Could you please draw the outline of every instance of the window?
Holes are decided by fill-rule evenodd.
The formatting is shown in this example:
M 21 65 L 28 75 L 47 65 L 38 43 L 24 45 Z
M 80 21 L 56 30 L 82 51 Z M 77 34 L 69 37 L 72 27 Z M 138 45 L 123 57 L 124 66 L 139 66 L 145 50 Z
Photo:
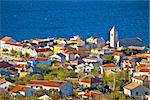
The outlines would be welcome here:
M 138 96 L 138 92 L 136 92 L 137 97 Z
M 145 95 L 148 95 L 148 92 L 145 92 Z

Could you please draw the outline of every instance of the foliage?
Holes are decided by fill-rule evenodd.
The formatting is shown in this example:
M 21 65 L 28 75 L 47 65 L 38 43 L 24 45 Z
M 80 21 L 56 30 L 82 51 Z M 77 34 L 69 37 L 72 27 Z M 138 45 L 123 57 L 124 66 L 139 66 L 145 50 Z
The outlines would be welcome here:
M 110 74 L 109 76 L 105 76 L 105 75 L 102 77 L 104 82 L 105 83 L 109 85 L 110 87 L 114 87 L 112 86 L 115 84 L 115 90 L 119 91 L 121 88 L 122 87 L 125 85 L 126 85 L 126 83 L 129 77 L 128 76 L 128 72 L 126 71 L 119 71 L 114 74 Z M 115 80 L 114 81 L 114 79 L 115 79 Z M 115 82 L 115 83 L 114 83 L 114 82 Z
M 99 76 L 99 74 L 98 70 L 91 70 L 93 71 L 89 74 L 91 74 L 97 77 Z
M 113 63 L 114 61 L 114 57 L 110 55 L 104 55 L 104 60 L 106 60 L 108 62 Z
M 44 79 L 55 79 L 55 78 L 59 80 L 65 80 L 65 78 L 76 75 L 77 74 L 73 71 L 70 71 L 62 69 L 57 69 L 59 70 L 54 70 L 44 77 Z

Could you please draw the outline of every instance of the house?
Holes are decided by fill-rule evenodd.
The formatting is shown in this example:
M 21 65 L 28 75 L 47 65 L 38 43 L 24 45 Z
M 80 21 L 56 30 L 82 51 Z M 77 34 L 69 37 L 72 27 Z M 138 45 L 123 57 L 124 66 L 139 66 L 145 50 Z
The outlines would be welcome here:
M 52 61 L 51 61 L 49 57 L 38 57 L 36 58 L 37 64 L 47 65 L 45 66 L 50 66 Z
M 55 38 L 54 41 L 54 43 L 64 45 L 67 43 L 65 38 Z
M 88 92 L 84 93 L 82 97 L 84 98 L 95 98 L 97 96 L 103 94 L 97 91 L 86 91 Z M 92 100 L 93 100 L 94 99 L 92 99 Z
M 87 64 L 82 63 L 76 66 L 74 67 L 76 67 L 75 72 L 79 73 L 80 71 L 87 72 L 91 72 L 94 68 L 95 67 L 91 64 L 89 64 L 85 63 Z
M 150 90 L 147 88 L 143 86 L 142 86 L 139 84 L 135 82 L 131 82 L 133 83 L 128 84 L 125 86 L 124 87 L 124 94 L 129 95 L 131 97 L 139 97 L 147 95 L 150 93 Z
M 20 43 L 8 42 L 5 42 L 1 43 L 1 50 L 5 49 L 9 49 L 7 50 L 11 53 L 12 50 L 19 51 L 17 52 L 22 52 L 24 54 L 28 53 L 30 55 L 28 56 L 35 57 L 36 55 L 36 51 L 29 46 L 30 45 Z
M 140 70 L 133 73 L 133 76 L 138 76 L 145 75 L 150 76 L 150 69 L 146 68 L 144 68 L 140 69 Z
M 77 46 L 81 46 L 85 45 L 85 41 L 84 41 L 81 39 L 76 39 L 78 40 L 73 39 L 72 40 L 68 40 L 67 43 L 68 44 L 76 44 Z
M 16 42 L 13 38 L 6 36 L 2 38 L 1 37 L 0 41 L 11 42 Z
M 38 45 L 40 47 L 44 47 L 49 45 L 53 45 L 53 38 L 48 38 L 46 39 L 41 39 L 29 40 L 30 43 L 34 43 Z
M 68 96 L 73 95 L 73 88 L 72 84 L 67 83 L 67 82 L 55 80 L 42 81 L 38 80 L 39 81 L 30 81 L 29 83 L 30 87 L 33 87 L 35 89 L 40 89 L 41 88 L 47 90 L 56 90 L 62 93 L 63 95 Z
M 150 81 L 149 77 L 145 75 L 140 75 L 142 76 L 136 76 L 132 77 L 132 82 L 135 82 L 146 87 L 150 88 Z
M 55 54 L 50 57 L 51 61 L 64 62 L 66 60 L 66 56 L 64 54 L 60 53 L 56 54 Z
M 105 64 L 100 66 L 100 73 L 102 74 L 106 73 L 115 72 L 119 69 L 118 68 L 115 64 L 111 63 L 109 64 Z
M 8 70 L 0 69 L 0 77 L 3 76 L 8 76 L 9 78 L 13 78 L 18 77 L 18 73 L 16 72 L 12 72 L 14 71 Z
M 8 70 L 8 69 L 13 67 L 13 65 L 7 62 L 3 61 L 1 61 L 0 64 L 0 68 L 3 69 Z
M 62 55 L 63 53 L 66 57 L 65 58 L 65 60 L 70 61 L 75 60 L 75 57 L 74 50 L 66 49 L 62 51 Z
M 43 95 L 37 98 L 40 100 L 52 100 L 52 98 L 51 98 L 47 95 Z
M 51 49 L 49 48 L 39 48 L 34 50 L 37 52 L 37 56 L 48 56 L 50 53 Z
M 60 45 L 54 45 L 54 49 L 53 50 L 54 54 L 60 53 L 60 52 L 64 47 L 66 45 L 62 45 L 58 44 Z
M 14 85 L 12 83 L 8 81 L 4 78 L 0 79 L 0 88 L 6 89 L 7 90 L 10 85 Z
M 99 47 L 103 47 L 105 45 L 105 41 L 101 36 L 100 38 L 91 36 L 91 37 L 86 39 L 86 42 L 90 44 L 96 44 L 98 48 Z
M 94 63 L 98 65 L 96 66 L 100 66 L 103 62 L 103 60 L 102 59 L 95 56 L 90 56 L 83 58 L 83 61 L 86 63 L 93 63 L 94 65 Z
M 119 62 L 120 60 L 121 62 L 122 58 L 126 55 L 122 53 L 124 52 L 114 52 L 112 55 L 116 61 L 117 65 Z
M 36 92 L 36 90 L 32 88 L 31 88 L 28 86 L 16 85 L 18 86 L 16 86 L 11 90 L 10 91 L 11 94 L 15 96 L 21 94 L 19 95 L 28 96 L 34 95 L 32 94 Z
M 82 89 L 89 88 L 95 88 L 100 85 L 102 84 L 102 80 L 101 79 L 96 77 L 92 75 L 88 75 L 86 76 L 81 79 L 80 79 L 79 83 Z

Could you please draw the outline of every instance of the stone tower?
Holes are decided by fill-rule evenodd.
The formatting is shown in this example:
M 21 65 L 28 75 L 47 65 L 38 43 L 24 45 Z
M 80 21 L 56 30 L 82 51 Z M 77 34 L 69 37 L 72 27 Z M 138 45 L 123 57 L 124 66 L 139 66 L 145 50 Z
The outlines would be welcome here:
M 118 33 L 116 29 L 115 30 L 115 26 L 113 26 L 110 32 L 110 47 L 117 48 L 118 37 Z

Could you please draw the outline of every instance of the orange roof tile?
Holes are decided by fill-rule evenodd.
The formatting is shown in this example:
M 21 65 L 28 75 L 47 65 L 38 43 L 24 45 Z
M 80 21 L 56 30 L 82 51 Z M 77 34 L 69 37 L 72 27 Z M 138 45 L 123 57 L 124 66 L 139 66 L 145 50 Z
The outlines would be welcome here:
M 11 37 L 6 36 L 0 40 L 4 41 L 8 41 L 12 39 Z
M 0 83 L 6 82 L 5 78 L 1 78 L 3 79 L 0 79 Z
M 62 81 L 52 80 L 48 80 L 50 81 L 30 81 L 29 84 L 32 85 L 37 85 L 40 86 L 38 85 L 42 86 L 53 87 L 60 87 L 64 85 L 66 83 Z
M 87 77 L 81 80 L 83 81 L 80 82 L 91 83 L 96 83 L 103 82 L 99 79 L 98 79 L 90 77 Z
M 122 52 L 115 52 L 111 55 L 115 56 L 115 55 L 119 56 L 123 54 Z
M 109 68 L 114 67 L 116 68 L 116 65 L 112 63 L 108 64 L 101 65 L 103 66 L 101 67 L 107 68 L 111 67 Z
M 150 69 L 140 69 L 139 72 L 150 72 Z
M 88 91 L 88 92 L 84 94 L 84 96 L 93 97 L 97 96 L 98 95 L 100 94 L 96 92 Z
M 133 82 L 129 84 L 128 84 L 125 86 L 123 87 L 129 90 L 131 90 L 141 85 L 137 84 L 139 83 Z
M 14 92 L 25 91 L 29 89 L 29 87 L 28 86 L 24 86 L 18 85 L 9 92 L 11 92 L 16 93 Z
M 19 46 L 23 47 L 24 46 L 28 46 L 25 44 L 15 43 L 11 42 L 7 42 L 4 44 L 7 44 L 15 46 Z
M 38 52 L 46 52 L 50 51 L 50 48 L 42 48 L 40 49 L 35 49 L 37 53 Z
M 48 61 L 48 58 L 44 57 L 39 57 L 37 58 L 36 59 L 36 60 L 41 61 Z

